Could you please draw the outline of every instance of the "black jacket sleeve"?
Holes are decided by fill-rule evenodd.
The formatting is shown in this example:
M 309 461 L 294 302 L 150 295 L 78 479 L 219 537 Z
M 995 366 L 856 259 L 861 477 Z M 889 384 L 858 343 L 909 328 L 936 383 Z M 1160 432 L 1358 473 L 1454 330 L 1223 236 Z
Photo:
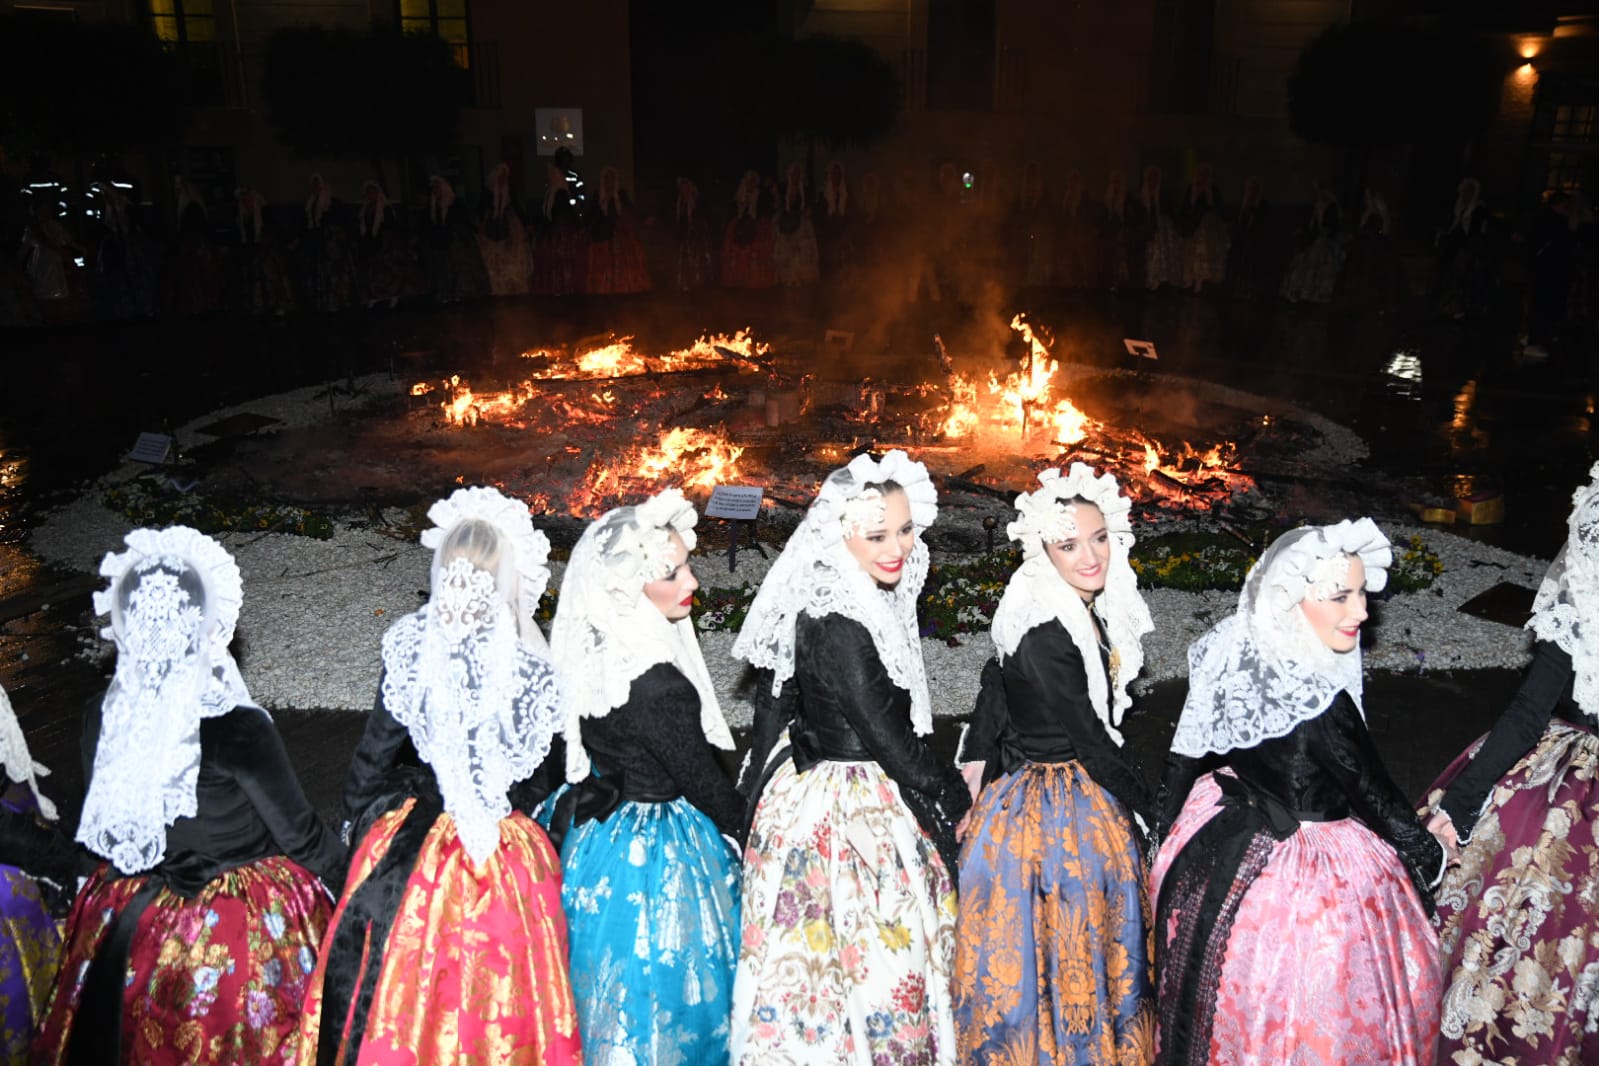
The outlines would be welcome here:
M 745 802 L 727 776 L 704 736 L 700 720 L 700 697 L 693 684 L 677 670 L 659 671 L 668 678 L 651 695 L 647 714 L 614 714 L 616 731 L 652 755 L 692 805 L 708 816 L 722 834 L 742 842 L 745 834 Z
M 1356 816 L 1396 849 L 1424 898 L 1430 904 L 1430 887 L 1435 884 L 1442 870 L 1445 854 L 1442 846 L 1427 830 L 1411 804 L 1389 776 L 1360 714 L 1349 694 L 1341 692 L 1327 711 L 1308 724 L 1314 731 L 1308 750 L 1318 766 L 1328 773 L 1347 797 Z
M 748 797 L 759 789 L 765 777 L 765 768 L 783 733 L 793 719 L 797 704 L 798 687 L 793 678 L 787 680 L 777 695 L 772 694 L 772 673 L 764 668 L 756 671 L 753 699 L 753 714 L 751 746 L 737 784 L 739 791 Z
M 963 737 L 956 759 L 960 763 L 982 762 L 992 764 L 999 752 L 999 739 L 1008 724 L 1008 712 L 1002 667 L 998 659 L 991 657 L 985 664 L 981 673 L 979 693 L 975 704 L 971 721 Z
M 1213 771 L 1221 764 L 1221 760 L 1214 756 L 1195 758 L 1171 752 L 1167 758 L 1160 782 L 1155 809 L 1155 822 L 1152 827 L 1152 834 L 1157 842 L 1164 839 L 1179 816 L 1195 781 L 1205 773 Z
M 1550 721 L 1555 707 L 1571 683 L 1573 667 L 1570 655 L 1551 642 L 1537 642 L 1533 661 L 1514 699 L 1495 724 L 1472 760 L 1453 781 L 1440 803 L 1462 840 L 1470 838 L 1489 792 L 1508 770 L 1537 744 Z
M 336 896 L 341 891 L 346 872 L 346 852 L 337 835 L 326 827 L 305 795 L 275 726 L 265 713 L 242 707 L 216 754 L 217 761 L 233 776 L 283 853 L 318 876 Z
M 1024 636 L 1007 668 L 1007 691 L 1010 698 L 1031 700 L 1049 707 L 1067 731 L 1078 758 L 1096 783 L 1106 789 L 1131 813 L 1141 817 L 1147 826 L 1155 815 L 1147 780 L 1129 752 L 1112 739 L 1094 708 L 1087 690 L 1086 669 L 1080 651 L 1058 623 L 1052 623 L 1059 632 L 1054 634 L 1045 626 L 1037 627 Z
M 371 803 L 384 792 L 384 778 L 401 763 L 416 761 L 407 730 L 390 715 L 382 700 L 381 680 L 374 706 L 353 756 L 344 787 L 341 805 L 341 821 L 347 823 L 356 821 Z
M 895 702 L 898 690 L 876 652 L 871 637 L 862 625 L 834 614 L 818 620 L 802 614 L 797 642 L 800 670 L 817 691 L 817 699 L 837 707 L 873 758 L 900 787 L 914 789 L 933 800 L 951 821 L 959 821 L 971 804 L 969 789 L 954 766 L 941 764 L 913 729 L 908 716 L 882 713 Z

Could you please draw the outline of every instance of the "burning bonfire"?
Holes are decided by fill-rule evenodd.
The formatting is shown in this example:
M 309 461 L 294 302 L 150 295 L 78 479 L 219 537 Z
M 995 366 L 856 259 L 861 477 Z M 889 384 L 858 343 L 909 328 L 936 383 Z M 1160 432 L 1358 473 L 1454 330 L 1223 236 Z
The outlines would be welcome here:
M 862 447 L 905 447 L 943 474 L 949 486 L 1003 497 L 1043 465 L 1081 459 L 1115 471 L 1142 504 L 1167 509 L 1208 510 L 1255 486 L 1237 467 L 1237 444 L 1225 441 L 1198 448 L 1184 439 L 1169 446 L 1152 435 L 1091 417 L 1065 395 L 1050 344 L 1019 314 L 1009 324 L 1025 348 L 1020 362 L 962 374 L 939 344 L 944 380 L 908 385 L 827 381 L 785 370 L 750 332 L 703 336 L 688 347 L 659 356 L 638 350 L 629 336 L 566 349 L 523 352 L 530 373 L 520 381 L 492 390 L 475 387 L 459 376 L 413 385 L 412 396 L 434 398 L 445 429 L 508 434 L 532 455 L 542 448 L 544 463 L 524 464 L 522 476 L 501 481 L 539 512 L 591 516 L 669 484 L 706 492 L 717 484 L 757 481 L 767 487 L 769 500 L 803 500 L 813 493 L 825 473 Z

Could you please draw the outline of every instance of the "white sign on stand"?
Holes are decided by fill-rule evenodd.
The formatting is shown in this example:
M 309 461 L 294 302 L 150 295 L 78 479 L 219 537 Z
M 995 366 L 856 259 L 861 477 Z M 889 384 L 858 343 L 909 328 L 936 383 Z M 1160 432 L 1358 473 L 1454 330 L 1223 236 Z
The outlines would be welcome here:
M 128 454 L 127 458 L 133 461 L 160 465 L 168 461 L 174 444 L 173 438 L 167 435 L 147 432 L 143 432 L 139 436 L 134 447 Z
M 1130 356 L 1152 360 L 1159 360 L 1155 345 L 1152 341 L 1124 338 L 1124 347 Z
M 706 516 L 737 521 L 752 521 L 758 518 L 764 493 L 763 487 L 719 485 L 713 488 L 704 512 Z

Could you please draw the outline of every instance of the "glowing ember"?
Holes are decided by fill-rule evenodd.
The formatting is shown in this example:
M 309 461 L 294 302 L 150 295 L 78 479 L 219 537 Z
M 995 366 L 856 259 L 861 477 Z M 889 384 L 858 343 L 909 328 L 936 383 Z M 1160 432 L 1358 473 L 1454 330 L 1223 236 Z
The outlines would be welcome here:
M 732 334 L 704 334 L 687 348 L 656 356 L 648 355 L 633 348 L 633 336 L 614 338 L 608 343 L 570 355 L 558 350 L 534 349 L 522 353 L 521 358 L 545 361 L 545 365 L 532 375 L 537 380 L 621 378 L 656 373 L 671 373 L 725 366 L 740 369 L 760 369 L 760 362 L 770 351 L 769 346 L 756 340 L 748 328 Z
M 626 337 L 607 345 L 584 352 L 577 357 L 577 369 L 582 377 L 615 377 L 647 373 L 648 367 L 645 358 L 631 347 L 631 337 Z

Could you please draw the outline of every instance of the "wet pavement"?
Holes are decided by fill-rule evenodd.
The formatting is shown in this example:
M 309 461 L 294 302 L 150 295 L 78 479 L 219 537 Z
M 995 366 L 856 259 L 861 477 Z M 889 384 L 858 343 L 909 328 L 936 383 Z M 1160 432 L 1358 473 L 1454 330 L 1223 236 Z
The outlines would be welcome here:
M 886 322 L 864 304 L 822 306 L 808 297 L 774 292 L 613 301 L 502 301 L 474 306 L 282 319 L 178 320 L 0 335 L 0 659 L 0 681 L 10 693 L 37 760 L 55 769 L 48 786 L 71 816 L 82 788 L 76 740 L 80 708 L 104 686 L 100 667 L 77 654 L 96 639 L 89 601 L 92 578 L 43 568 L 25 549 L 33 517 L 71 496 L 74 486 L 111 468 L 141 430 L 163 431 L 215 408 L 285 389 L 385 369 L 405 379 L 509 369 L 520 350 L 612 331 L 673 345 L 698 332 L 754 326 L 763 338 L 814 344 L 826 328 L 850 330 L 859 338 L 851 372 L 882 375 L 895 368 L 933 365 L 932 332 L 940 332 L 955 350 L 989 342 L 997 319 L 939 306 Z M 1058 357 L 1106 365 L 1120 364 L 1124 336 L 1155 341 L 1162 369 L 1292 401 L 1358 430 L 1373 449 L 1368 464 L 1421 502 L 1471 490 L 1504 494 L 1506 522 L 1454 531 L 1545 558 L 1558 549 L 1570 496 L 1594 458 L 1595 345 L 1574 345 L 1535 365 L 1517 359 L 1513 321 L 1456 322 L 1339 317 L 1318 308 L 1265 307 L 1165 293 L 1152 297 L 1021 301 L 1056 335 Z M 1506 670 L 1374 676 L 1366 693 L 1372 732 L 1401 788 L 1414 795 L 1506 705 L 1520 679 Z M 329 816 L 363 722 L 360 715 L 302 709 L 275 715 L 311 800 Z M 1182 700 L 1182 683 L 1162 683 L 1140 700 L 1127 732 L 1152 775 L 1157 773 Z M 939 722 L 934 744 L 952 756 L 959 723 Z M 1321 504 L 1311 486 L 1298 502 L 1309 515 Z

